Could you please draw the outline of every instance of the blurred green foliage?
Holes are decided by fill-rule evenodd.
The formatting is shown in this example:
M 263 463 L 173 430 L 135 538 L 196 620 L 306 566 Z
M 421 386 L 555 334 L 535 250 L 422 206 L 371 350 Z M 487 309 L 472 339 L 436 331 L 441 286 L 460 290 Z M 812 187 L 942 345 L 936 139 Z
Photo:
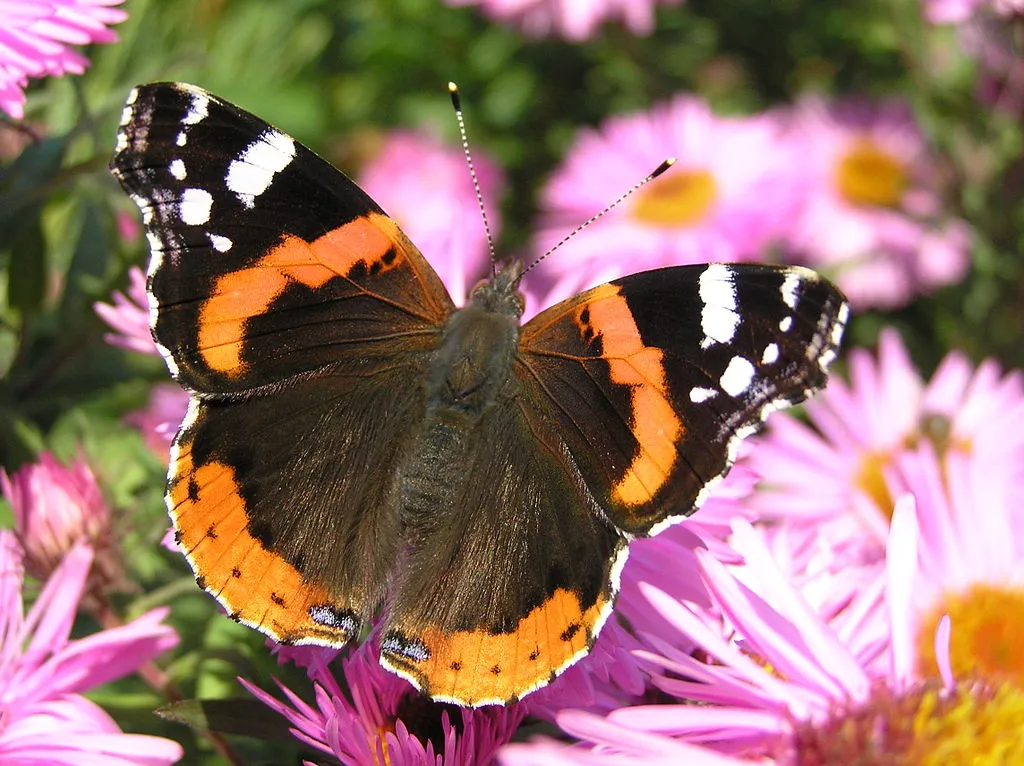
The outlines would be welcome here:
M 1021 116 L 977 107 L 978 70 L 960 51 L 954 31 L 924 25 L 917 0 L 824 3 L 811 0 L 695 0 L 659 11 L 656 31 L 644 39 L 612 23 L 584 44 L 526 39 L 514 28 L 487 22 L 474 8 L 449 8 L 437 0 L 127 0 L 130 19 L 118 27 L 122 42 L 88 50 L 94 66 L 83 76 L 33 82 L 25 126 L 0 125 L 0 462 L 9 471 L 44 449 L 89 458 L 122 516 L 127 565 L 139 587 L 120 604 L 128 615 L 158 603 L 174 603 L 174 622 L 184 639 L 168 668 L 184 697 L 242 696 L 233 678 L 241 672 L 269 688 L 269 675 L 294 672 L 272 665 L 259 635 L 223 619 L 193 584 L 181 559 L 155 546 L 165 528 L 161 499 L 164 468 L 121 417 L 145 403 L 150 383 L 167 378 L 161 361 L 109 347 L 91 305 L 125 286 L 128 267 L 145 262 L 144 239 L 127 244 L 115 233 L 114 212 L 136 212 L 106 171 L 124 98 L 134 84 L 162 80 L 191 81 L 245 107 L 302 140 L 346 171 L 356 171 L 382 131 L 398 126 L 417 128 L 457 140 L 445 83 L 459 82 L 473 144 L 499 159 L 509 176 L 501 249 L 521 251 L 529 240 L 538 190 L 579 130 L 615 113 L 641 110 L 680 91 L 698 91 L 724 113 L 760 111 L 810 90 L 836 94 L 900 95 L 909 99 L 941 154 L 946 204 L 977 228 L 974 267 L 968 280 L 894 313 L 857 317 L 850 342 L 870 345 L 882 323 L 897 324 L 926 371 L 950 348 L 962 348 L 975 360 L 994 354 L 1008 366 L 1024 366 L 1021 254 L 1024 228 Z M 127 680 L 96 696 L 128 729 L 184 738 L 183 727 L 142 714 L 163 702 L 138 681 Z M 288 748 L 238 740 L 242 760 L 254 763 L 295 759 Z M 219 762 L 205 742 L 194 739 L 185 762 Z M 607 189 L 609 201 L 623 190 Z

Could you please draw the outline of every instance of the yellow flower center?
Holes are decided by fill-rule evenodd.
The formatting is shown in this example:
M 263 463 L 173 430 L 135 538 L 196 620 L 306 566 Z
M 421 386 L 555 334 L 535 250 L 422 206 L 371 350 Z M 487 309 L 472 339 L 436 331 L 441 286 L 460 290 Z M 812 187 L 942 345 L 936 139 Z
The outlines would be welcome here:
M 958 438 L 953 434 L 952 424 L 947 416 L 939 414 L 925 414 L 921 418 L 916 429 L 905 435 L 902 441 L 902 448 L 912 451 L 917 449 L 923 441 L 930 442 L 937 452 L 944 477 L 946 457 L 950 451 L 955 450 L 970 454 L 974 446 L 968 439 Z M 892 456 L 884 450 L 863 452 L 853 480 L 854 485 L 864 492 L 887 518 L 891 518 L 895 502 L 886 479 L 886 470 L 889 466 Z
M 948 613 L 952 626 L 950 649 L 950 661 L 955 677 L 973 676 L 993 681 L 1010 680 L 1024 690 L 1024 622 L 1020 619 L 1024 612 L 1024 590 L 979 583 L 959 594 L 947 594 L 922 623 L 917 637 L 919 670 L 923 674 L 934 674 L 937 669 L 934 648 L 935 630 L 942 616 Z
M 706 218 L 718 195 L 718 187 L 710 171 L 696 169 L 674 169 L 650 183 L 638 192 L 632 210 L 634 218 L 643 223 L 664 227 L 683 227 L 690 226 Z
M 836 167 L 835 182 L 841 196 L 847 201 L 856 205 L 887 207 L 898 207 L 908 183 L 908 179 L 905 167 L 898 159 L 863 137 L 856 141 L 840 159 Z
M 1024 763 L 1024 695 L 1018 687 L 1008 683 L 993 687 L 966 683 L 960 685 L 951 696 L 944 699 L 934 694 L 924 697 L 913 721 L 914 739 L 904 763 L 922 766 L 945 766 L 949 764 L 971 764 L 975 766 L 1001 766 L 1005 764 Z
M 862 456 L 859 468 L 854 478 L 854 484 L 865 493 L 872 500 L 883 515 L 890 519 L 894 506 L 894 499 L 889 490 L 884 471 L 891 457 L 883 452 L 867 452 Z
M 975 764 L 986 766 L 1024 762 L 1024 694 L 1012 684 L 989 686 L 982 682 L 962 683 L 948 693 L 936 680 L 899 694 L 885 687 L 876 688 L 868 700 L 856 708 L 840 709 L 828 720 L 818 723 L 801 722 L 795 725 L 792 741 L 787 743 L 793 755 L 784 760 L 797 766 L 890 766 L 897 763 L 915 766 L 938 766 L 946 764 Z

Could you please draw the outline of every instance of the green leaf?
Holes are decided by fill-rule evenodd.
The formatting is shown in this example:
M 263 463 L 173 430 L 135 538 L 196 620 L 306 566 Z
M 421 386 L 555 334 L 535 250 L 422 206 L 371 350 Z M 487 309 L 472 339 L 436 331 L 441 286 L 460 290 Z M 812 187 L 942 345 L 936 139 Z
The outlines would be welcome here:
M 82 206 L 83 219 L 67 274 L 61 306 L 61 314 L 70 318 L 89 310 L 95 289 L 100 285 L 111 257 L 111 244 L 108 239 L 108 233 L 103 224 L 103 215 L 96 205 L 87 200 Z
M 41 305 L 45 294 L 47 255 L 47 249 L 37 209 L 32 216 L 18 226 L 10 245 L 10 265 L 8 283 L 8 302 L 11 307 L 26 313 L 35 313 Z
M 45 293 L 47 258 L 47 249 L 40 218 L 45 202 L 53 190 L 55 177 L 60 170 L 68 139 L 63 137 L 47 138 L 29 145 L 8 167 L 0 169 L 0 252 L 10 253 L 10 268 L 8 286 L 8 298 L 10 306 L 23 312 L 34 312 L 40 307 Z

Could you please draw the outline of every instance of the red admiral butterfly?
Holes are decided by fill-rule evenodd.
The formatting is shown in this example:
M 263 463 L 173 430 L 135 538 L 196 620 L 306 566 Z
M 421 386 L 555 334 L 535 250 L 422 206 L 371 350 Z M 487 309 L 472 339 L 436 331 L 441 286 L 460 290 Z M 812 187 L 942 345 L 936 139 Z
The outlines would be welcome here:
M 835 356 L 849 309 L 831 283 L 801 267 L 717 264 L 668 268 L 627 276 L 558 303 L 521 325 L 520 265 L 513 263 L 473 291 L 466 306 L 457 309 L 435 272 L 394 222 L 353 182 L 298 142 L 245 111 L 189 84 L 153 84 L 133 90 L 124 112 L 111 170 L 141 209 L 152 252 L 149 273 L 153 335 L 175 379 L 191 392 L 191 405 L 172 446 L 166 499 L 179 542 L 199 581 L 236 619 L 284 643 L 342 646 L 382 612 L 381 662 L 436 699 L 472 706 L 513 701 L 544 685 L 588 652 L 610 613 L 631 538 L 650 535 L 693 512 L 730 465 L 739 439 L 756 429 L 769 410 L 797 402 L 825 383 L 825 368 Z

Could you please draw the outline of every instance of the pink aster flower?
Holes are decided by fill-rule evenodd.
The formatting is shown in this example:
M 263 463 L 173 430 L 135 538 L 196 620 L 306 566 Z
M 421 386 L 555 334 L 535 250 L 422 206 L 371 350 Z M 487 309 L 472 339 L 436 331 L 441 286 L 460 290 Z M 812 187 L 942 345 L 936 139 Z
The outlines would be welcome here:
M 642 589 L 651 584 L 678 599 L 710 608 L 709 596 L 700 578 L 696 550 L 705 549 L 722 562 L 739 563 L 740 555 L 729 542 L 732 524 L 740 518 L 754 523 L 758 516 L 750 502 L 758 477 L 749 468 L 744 458 L 748 450 L 741 447 L 741 458 L 724 480 L 716 486 L 705 504 L 691 516 L 650 538 L 637 540 L 630 544 L 630 554 L 622 575 L 621 590 L 616 607 L 616 614 L 625 620 L 646 648 L 648 637 L 674 633 L 657 612 L 651 609 Z
M 796 171 L 798 160 L 774 116 L 727 118 L 715 116 L 707 104 L 694 96 L 680 95 L 646 113 L 609 118 L 598 130 L 584 130 L 543 191 L 544 218 L 535 248 L 542 253 L 605 206 L 668 157 L 676 157 L 676 165 L 575 236 L 540 268 L 559 283 L 551 298 L 562 297 L 629 272 L 677 264 L 758 259 L 781 234 L 781 227 L 793 217 L 801 200 L 801 181 Z
M 94 304 L 94 311 L 116 332 L 105 335 L 105 340 L 112 345 L 141 353 L 159 354 L 150 331 L 150 314 L 146 286 L 146 275 L 140 268 L 134 267 L 129 270 L 129 287 L 124 293 L 116 292 L 112 295 L 113 304 L 98 302 Z
M 490 17 L 499 21 L 514 24 L 530 36 L 542 36 L 556 34 L 577 42 L 592 37 L 601 23 L 609 19 L 618 18 L 635 34 L 648 35 L 654 28 L 655 5 L 678 5 L 682 0 L 447 0 L 449 5 L 477 5 Z
M 494 706 L 472 710 L 433 702 L 424 697 L 407 682 L 380 666 L 377 642 L 372 637 L 340 660 L 340 671 L 344 674 L 345 691 L 326 665 L 336 653 L 323 651 L 303 652 L 308 675 L 314 683 L 314 704 L 308 704 L 288 688 L 280 686 L 286 700 L 280 700 L 246 681 L 240 681 L 253 695 L 286 718 L 297 740 L 345 763 L 365 765 L 390 764 L 394 766 L 435 765 L 450 766 L 482 766 L 492 760 L 499 747 L 511 738 L 526 713 L 521 706 L 502 707 Z
M 75 639 L 70 638 L 76 612 L 93 560 L 93 552 L 85 543 L 73 547 L 49 577 L 27 615 L 22 611 L 23 553 L 14 535 L 0 530 L 0 763 L 80 766 L 86 764 L 159 766 L 176 762 L 184 753 L 179 745 L 164 738 L 123 733 L 116 724 L 99 706 L 82 696 L 84 692 L 131 673 L 178 643 L 172 628 L 162 624 L 167 609 L 154 610 L 126 625 Z
M 963 221 L 945 216 L 936 188 L 935 163 L 922 132 L 905 103 L 896 100 L 875 104 L 853 101 L 831 104 L 808 97 L 791 112 L 790 138 L 802 148 L 800 163 L 811 185 L 805 204 L 789 235 L 796 259 L 825 272 L 844 290 L 855 306 L 891 308 L 903 305 L 915 296 L 962 279 L 969 265 L 969 230 Z
M 919 672 L 935 673 L 936 657 L 928 638 L 946 614 L 954 626 L 949 661 L 957 676 L 987 679 L 996 683 L 1008 679 L 1019 689 L 1024 689 L 1024 664 L 1019 651 L 1024 643 L 1024 586 L 1024 516 L 1020 513 L 1023 484 L 1020 474 L 960 450 L 949 450 L 940 456 L 932 444 L 926 442 L 899 460 L 900 477 L 917 497 L 916 519 L 920 532 L 917 572 L 909 606 L 910 629 L 916 642 Z M 1006 462 L 1020 461 L 1020 454 L 1002 456 Z
M 67 73 L 82 74 L 88 66 L 88 59 L 67 46 L 114 42 L 118 36 L 106 26 L 120 22 L 127 18 L 126 12 L 110 7 L 120 4 L 122 0 L 0 0 L 0 17 L 3 21 L 0 27 L 0 108 L 16 119 L 24 117 L 25 91 L 30 77 L 59 76 Z
M 421 134 L 399 131 L 389 135 L 374 159 L 364 167 L 359 177 L 360 185 L 394 218 L 439 274 L 457 304 L 461 304 L 476 282 L 490 274 L 490 253 L 477 198 L 462 148 L 446 146 Z M 492 232 L 495 237 L 500 229 L 498 206 L 504 184 L 503 174 L 499 166 L 484 154 L 474 150 L 473 161 Z
M 992 684 L 972 678 L 957 681 L 949 666 L 950 621 L 943 620 L 933 639 L 941 673 L 924 677 L 915 672 L 913 638 L 907 622 L 909 599 L 913 590 L 918 536 L 912 498 L 906 498 L 895 512 L 887 566 L 886 610 L 889 626 L 887 646 L 854 641 L 856 630 L 838 631 L 818 615 L 786 580 L 751 528 L 739 523 L 735 534 L 745 539 L 746 575 L 742 580 L 710 555 L 699 551 L 702 577 L 717 609 L 710 615 L 653 587 L 646 588 L 651 607 L 698 644 L 707 660 L 666 647 L 644 655 L 658 669 L 654 684 L 677 703 L 624 707 L 602 718 L 583 712 L 562 715 L 557 721 L 568 732 L 591 744 L 589 760 L 578 757 L 581 746 L 562 746 L 563 761 L 555 744 L 548 742 L 545 763 L 631 764 L 670 763 L 673 756 L 687 755 L 679 745 L 698 746 L 722 760 L 693 762 L 737 763 L 726 757 L 742 757 L 743 762 L 791 764 L 847 763 L 861 755 L 876 763 L 979 762 L 1024 756 L 1024 693 L 1008 684 Z M 529 745 L 512 745 L 502 750 L 502 763 L 509 766 L 537 763 Z M 880 652 L 887 661 L 873 662 Z
M 25 553 L 25 563 L 32 576 L 44 579 L 58 567 L 68 552 L 77 544 L 84 541 L 101 553 L 94 563 L 88 592 L 95 593 L 116 582 L 120 575 L 113 549 L 111 514 L 92 471 L 84 461 L 76 460 L 66 467 L 49 453 L 42 453 L 38 463 L 25 465 L 10 476 L 0 469 L 0 487 L 10 503 L 14 514 L 15 533 Z
M 1006 483 L 1019 499 L 1024 485 L 1024 375 L 1018 371 L 1005 375 L 993 360 L 974 366 L 961 352 L 950 352 L 927 383 L 914 366 L 897 333 L 886 329 L 880 336 L 877 356 L 858 348 L 849 355 L 850 383 L 834 375 L 827 389 L 806 404 L 809 426 L 784 413 L 776 415 L 750 457 L 751 468 L 772 480 L 752 501 L 764 516 L 785 522 L 776 528 L 777 555 L 784 555 L 791 563 L 793 572 L 838 573 L 852 567 L 870 566 L 881 560 L 895 498 L 905 491 L 917 492 L 923 489 L 899 476 L 898 458 L 913 451 L 915 445 L 931 442 L 942 456 L 958 451 L 978 460 L 993 472 L 1007 475 Z

